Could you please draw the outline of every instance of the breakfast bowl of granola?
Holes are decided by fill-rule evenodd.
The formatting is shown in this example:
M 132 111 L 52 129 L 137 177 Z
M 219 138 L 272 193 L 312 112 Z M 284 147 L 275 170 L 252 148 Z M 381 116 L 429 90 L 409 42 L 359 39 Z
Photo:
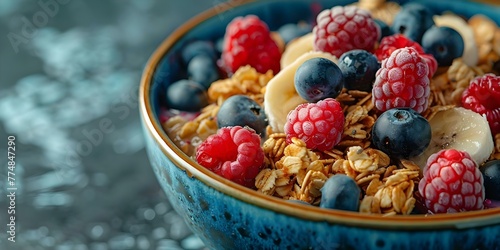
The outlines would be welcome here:
M 493 249 L 500 246 L 500 18 L 500 6 L 464 1 L 413 1 L 408 3 L 379 1 L 285 0 L 259 1 L 242 0 L 221 3 L 191 19 L 167 37 L 151 57 L 144 71 L 139 94 L 140 109 L 149 160 L 156 176 L 169 201 L 194 232 L 212 249 Z

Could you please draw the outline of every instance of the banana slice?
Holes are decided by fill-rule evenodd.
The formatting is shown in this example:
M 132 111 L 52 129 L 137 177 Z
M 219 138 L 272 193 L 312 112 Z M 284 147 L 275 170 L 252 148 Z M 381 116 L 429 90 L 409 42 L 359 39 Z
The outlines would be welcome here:
M 309 33 L 292 41 L 287 45 L 285 50 L 282 55 L 280 63 L 281 65 L 281 69 L 283 69 L 292 63 L 299 57 L 308 52 L 313 51 L 313 44 L 314 40 L 313 33 Z
M 464 49 L 462 57 L 464 62 L 469 66 L 476 66 L 478 62 L 479 58 L 479 53 L 476 44 L 473 30 L 468 24 L 465 20 L 455 14 L 447 13 L 449 14 L 437 15 L 433 17 L 436 26 L 443 26 L 452 28 L 456 30 L 462 37 L 464 41 Z
M 473 160 L 479 165 L 486 161 L 490 156 L 494 149 L 493 138 L 486 118 L 475 112 L 461 107 L 458 107 L 445 110 L 439 112 L 429 120 L 432 132 L 432 136 L 430 144 L 426 150 L 420 155 L 411 159 L 422 169 L 425 167 L 428 157 L 442 149 L 451 148 L 468 152 Z
M 329 53 L 317 51 L 310 51 L 300 56 L 291 64 L 284 68 L 269 81 L 266 87 L 264 98 L 264 108 L 270 125 L 274 132 L 284 132 L 284 127 L 288 113 L 298 105 L 307 102 L 295 91 L 294 80 L 295 73 L 298 67 L 307 60 L 318 57 L 329 59 L 336 63 L 338 62 L 337 58 Z

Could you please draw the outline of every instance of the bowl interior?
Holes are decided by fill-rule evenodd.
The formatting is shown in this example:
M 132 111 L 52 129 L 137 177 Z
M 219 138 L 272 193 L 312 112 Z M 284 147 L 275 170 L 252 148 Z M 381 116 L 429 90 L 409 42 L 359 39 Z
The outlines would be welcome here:
M 180 52 L 184 44 L 194 40 L 202 39 L 215 42 L 224 35 L 226 25 L 235 17 L 251 14 L 257 15 L 268 24 L 272 31 L 287 23 L 302 21 L 313 21 L 319 10 L 332 7 L 336 5 L 344 5 L 354 2 L 347 0 L 319 0 L 314 1 L 290 0 L 249 1 L 243 0 L 219 4 L 213 8 L 195 17 L 180 27 L 164 41 L 151 58 L 146 68 L 143 76 L 140 97 L 142 115 L 148 131 L 163 148 L 164 152 L 176 165 L 185 170 L 208 185 L 244 201 L 269 209 L 312 220 L 342 221 L 364 225 L 381 227 L 390 226 L 398 227 L 410 224 L 413 229 L 435 227 L 452 227 L 457 228 L 500 223 L 500 208 L 463 213 L 436 215 L 430 218 L 423 215 L 397 216 L 382 218 L 380 216 L 333 210 L 326 210 L 315 207 L 289 203 L 278 198 L 270 197 L 256 191 L 245 188 L 224 179 L 205 169 L 183 153 L 168 137 L 161 127 L 159 118 L 161 110 L 161 101 L 168 85 L 186 77 L 185 67 L 180 60 Z M 459 4 L 455 1 L 436 1 L 418 0 L 434 10 L 437 14 L 448 10 L 466 17 L 479 13 L 486 15 L 500 25 L 500 7 L 496 7 L 463 1 Z

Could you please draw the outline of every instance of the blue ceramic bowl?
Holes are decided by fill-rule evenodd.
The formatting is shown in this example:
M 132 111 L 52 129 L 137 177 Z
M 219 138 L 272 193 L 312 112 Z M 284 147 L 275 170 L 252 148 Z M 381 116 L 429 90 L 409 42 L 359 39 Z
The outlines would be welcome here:
M 223 3 L 193 18 L 170 35 L 153 54 L 144 72 L 140 93 L 140 102 L 142 119 L 150 161 L 156 175 L 170 202 L 191 228 L 204 242 L 209 248 L 216 249 L 500 249 L 500 208 L 471 212 L 430 216 L 420 215 L 386 217 L 343 211 L 321 209 L 317 207 L 298 204 L 265 195 L 231 182 L 203 168 L 177 148 L 162 129 L 159 121 L 160 101 L 166 86 L 179 78 L 184 66 L 180 63 L 179 52 L 183 44 L 194 39 L 207 39 L 214 40 L 223 36 L 226 26 L 234 17 L 250 14 L 256 14 L 274 30 L 286 23 L 314 18 L 309 8 L 312 1 L 286 0 L 254 1 L 241 1 Z M 456 13 L 469 17 L 477 13 L 483 13 L 500 24 L 500 8 L 475 3 L 451 1 L 420 1 L 437 11 L 451 10 Z M 352 3 L 345 0 L 315 0 L 325 8 Z

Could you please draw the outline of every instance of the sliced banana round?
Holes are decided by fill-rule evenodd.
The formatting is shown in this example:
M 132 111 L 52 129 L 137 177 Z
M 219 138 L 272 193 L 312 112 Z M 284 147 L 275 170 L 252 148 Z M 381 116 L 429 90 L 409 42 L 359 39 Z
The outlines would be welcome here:
M 427 160 L 431 155 L 443 149 L 453 148 L 454 149 L 468 152 L 473 160 L 479 165 L 486 161 L 490 156 L 494 148 L 493 138 L 489 126 L 487 119 L 481 115 L 473 111 L 460 107 L 457 107 L 440 111 L 429 120 L 432 132 L 432 136 L 430 144 L 424 152 L 420 155 L 411 159 L 422 169 L 425 167 Z
M 293 40 L 287 45 L 285 50 L 282 55 L 280 63 L 281 67 L 281 69 L 283 69 L 292 63 L 299 57 L 308 52 L 313 51 L 313 46 L 314 38 L 313 33 L 309 33 L 305 35 L 300 37 Z
M 320 57 L 328 59 L 336 63 L 338 62 L 337 58 L 329 53 L 317 51 L 310 51 L 300 56 L 291 64 L 284 68 L 269 81 L 266 87 L 264 98 L 264 107 L 269 123 L 274 132 L 284 132 L 284 126 L 286 122 L 286 117 L 291 110 L 295 109 L 297 105 L 308 102 L 297 93 L 294 84 L 295 72 L 300 65 L 306 61 L 312 58 Z
M 462 36 L 464 43 L 464 49 L 462 57 L 464 62 L 469 66 L 476 66 L 478 62 L 479 58 L 479 53 L 476 44 L 473 30 L 468 24 L 465 20 L 455 14 L 448 13 L 441 15 L 437 15 L 433 17 L 436 26 L 442 26 L 449 27 L 454 29 Z

